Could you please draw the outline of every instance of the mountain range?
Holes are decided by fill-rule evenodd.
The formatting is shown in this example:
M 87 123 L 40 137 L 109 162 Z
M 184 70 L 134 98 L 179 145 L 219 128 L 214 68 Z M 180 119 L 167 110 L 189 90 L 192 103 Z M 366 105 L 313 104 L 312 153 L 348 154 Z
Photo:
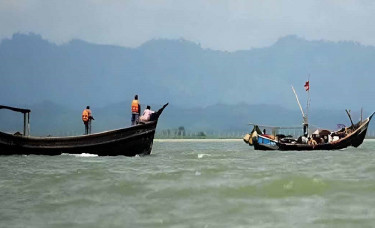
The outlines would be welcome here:
M 293 35 L 280 38 L 276 43 L 269 47 L 230 52 L 206 49 L 195 43 L 185 40 L 171 40 L 157 39 L 147 42 L 136 48 L 93 44 L 77 39 L 61 45 L 54 44 L 35 34 L 14 34 L 11 38 L 2 40 L 0 44 L 0 104 L 28 108 L 32 109 L 32 132 L 43 135 L 48 133 L 59 135 L 82 130 L 80 115 L 83 108 L 90 104 L 96 117 L 94 129 L 98 131 L 130 125 L 130 101 L 137 93 L 143 106 L 150 104 L 155 110 L 166 102 L 170 103 L 158 126 L 162 129 L 183 126 L 188 129 L 221 131 L 236 130 L 240 131 L 248 129 L 247 123 L 251 121 L 275 125 L 300 125 L 301 115 L 290 87 L 294 84 L 304 107 L 308 96 L 303 87 L 305 81 L 310 80 L 311 110 L 311 121 L 316 125 L 334 128 L 337 123 L 348 122 L 344 112 L 346 108 L 355 110 L 354 115 L 359 118 L 358 110 L 363 107 L 368 115 L 374 109 L 375 57 L 375 48 L 352 42 L 309 41 Z M 2 129 L 13 131 L 18 122 L 22 123 L 16 116 L 0 111 L 0 125 Z

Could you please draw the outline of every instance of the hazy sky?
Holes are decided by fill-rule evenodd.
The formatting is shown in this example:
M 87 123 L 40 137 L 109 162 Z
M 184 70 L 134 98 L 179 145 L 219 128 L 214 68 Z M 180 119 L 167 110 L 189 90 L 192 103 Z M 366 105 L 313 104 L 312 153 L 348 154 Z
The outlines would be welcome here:
M 158 38 L 183 38 L 200 44 L 205 48 L 231 51 L 271 45 L 279 38 L 287 35 L 294 34 L 309 40 L 329 40 L 333 41 L 346 40 L 356 41 L 366 45 L 375 45 L 375 1 L 369 0 L 233 0 L 129 0 L 0 0 L 0 39 L 9 38 L 12 34 L 17 32 L 26 33 L 31 32 L 39 34 L 44 38 L 60 44 L 75 38 L 97 43 L 135 47 L 151 39 Z

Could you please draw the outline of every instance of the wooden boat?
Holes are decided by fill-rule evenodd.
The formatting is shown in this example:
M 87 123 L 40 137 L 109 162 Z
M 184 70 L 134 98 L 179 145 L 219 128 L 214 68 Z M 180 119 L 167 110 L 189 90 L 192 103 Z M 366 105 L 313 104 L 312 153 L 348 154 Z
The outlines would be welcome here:
M 74 154 L 80 154 L 85 153 L 96 154 L 100 156 L 111 156 L 122 155 L 126 156 L 147 155 L 151 153 L 156 126 L 159 118 L 168 103 L 156 112 L 151 121 L 146 122 L 126 128 L 102 132 L 93 134 L 77 136 L 61 137 L 37 137 L 29 136 L 28 130 L 29 116 L 30 110 L 26 109 L 22 109 L 5 106 L 0 106 L 0 109 L 4 108 L 14 111 L 24 113 L 24 134 L 14 135 L 2 132 L 0 132 L 0 155 L 27 155 L 31 154 L 42 155 L 59 155 L 63 153 Z
M 268 127 L 272 129 L 272 135 L 266 134 L 259 129 L 260 125 L 252 124 L 254 127 L 250 134 L 248 134 L 244 137 L 244 141 L 254 148 L 256 150 L 294 150 L 298 151 L 307 150 L 336 150 L 345 148 L 350 146 L 357 147 L 361 145 L 364 141 L 369 124 L 374 114 L 370 115 L 367 119 L 362 120 L 362 111 L 361 114 L 361 119 L 358 123 L 354 124 L 350 115 L 350 111 L 346 110 L 347 113 L 351 122 L 351 127 L 342 127 L 339 131 L 319 130 L 310 135 L 308 131 L 309 124 L 308 123 L 308 111 L 310 102 L 308 97 L 307 106 L 307 112 L 304 111 L 301 105 L 297 93 L 292 85 L 292 89 L 296 97 L 297 102 L 301 111 L 303 119 L 303 135 L 296 139 L 295 139 L 290 136 L 287 136 L 277 133 L 283 127 Z M 308 93 L 309 98 L 310 84 L 309 81 L 307 81 L 304 87 Z M 295 127 L 286 129 L 296 129 Z
M 278 134 L 266 135 L 261 132 L 258 125 L 254 125 L 253 131 L 248 135 L 244 137 L 245 142 L 254 147 L 255 150 L 274 150 L 291 151 L 289 150 L 297 151 L 320 150 L 336 150 L 343 149 L 350 146 L 357 147 L 361 145 L 365 138 L 370 121 L 375 113 L 374 113 L 368 117 L 369 118 L 352 125 L 353 126 L 343 128 L 337 131 L 333 131 L 323 130 L 311 135 L 311 143 L 306 140 L 304 141 L 302 136 L 297 139 Z M 276 127 L 274 132 L 281 128 Z M 312 143 L 312 139 L 314 139 L 316 143 Z M 321 141 L 317 142 L 319 138 Z

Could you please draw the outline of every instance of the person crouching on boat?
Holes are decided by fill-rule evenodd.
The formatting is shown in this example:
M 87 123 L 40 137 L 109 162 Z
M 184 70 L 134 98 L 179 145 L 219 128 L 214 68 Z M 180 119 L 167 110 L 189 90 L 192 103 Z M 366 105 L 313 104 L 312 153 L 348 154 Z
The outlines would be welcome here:
M 309 140 L 308 141 L 308 145 L 312 145 L 314 148 L 317 144 L 317 143 L 315 139 L 310 137 L 308 138 Z
M 140 113 L 141 107 L 138 100 L 138 95 L 135 95 L 134 100 L 132 102 L 131 107 L 132 115 L 131 120 L 131 124 L 132 126 L 137 124 L 139 120 Z
M 155 112 L 151 110 L 149 104 L 144 111 L 141 117 L 140 116 L 140 121 L 144 122 L 146 121 L 150 121 L 151 115 L 151 114 Z
M 91 134 L 91 121 L 94 120 L 94 119 L 92 115 L 92 113 L 89 106 L 87 106 L 86 109 L 83 110 L 82 115 L 82 119 L 85 126 L 85 135 L 90 134 Z

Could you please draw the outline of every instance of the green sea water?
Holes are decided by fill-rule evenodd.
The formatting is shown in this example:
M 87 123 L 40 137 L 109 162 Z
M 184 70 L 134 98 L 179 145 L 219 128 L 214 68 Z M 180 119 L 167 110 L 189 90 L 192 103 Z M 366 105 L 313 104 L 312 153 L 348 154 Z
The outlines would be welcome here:
M 0 227 L 204 227 L 375 227 L 375 140 L 366 140 L 361 147 L 335 151 L 291 152 L 275 152 L 255 151 L 240 140 L 155 140 L 152 155 L 143 157 L 97 157 L 93 155 L 29 156 L 0 156 Z

